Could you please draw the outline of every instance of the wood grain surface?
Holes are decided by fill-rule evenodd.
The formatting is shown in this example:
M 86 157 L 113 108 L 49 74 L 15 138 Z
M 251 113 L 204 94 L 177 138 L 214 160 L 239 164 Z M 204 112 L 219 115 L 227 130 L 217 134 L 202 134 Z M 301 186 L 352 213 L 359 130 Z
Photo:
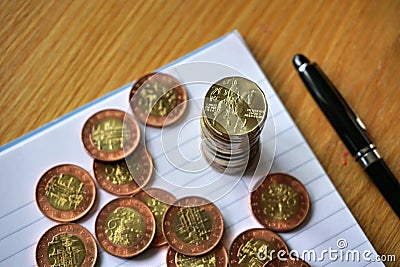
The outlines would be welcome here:
M 397 263 L 385 263 L 389 266 L 398 266 L 400 259 L 400 221 L 362 169 L 351 157 L 347 157 L 348 164 L 343 167 L 343 153 L 346 149 L 305 88 L 294 69 L 291 60 L 295 53 L 303 53 L 320 65 L 367 125 L 371 138 L 396 176 L 400 177 L 399 153 L 400 145 L 400 1 L 393 0 L 325 1 L 193 1 L 11 1 L 0 1 L 0 109 L 1 113 L 0 144 L 3 145 L 145 74 L 170 62 L 235 29 L 239 30 L 260 65 L 335 185 L 344 200 L 379 254 L 396 254 Z

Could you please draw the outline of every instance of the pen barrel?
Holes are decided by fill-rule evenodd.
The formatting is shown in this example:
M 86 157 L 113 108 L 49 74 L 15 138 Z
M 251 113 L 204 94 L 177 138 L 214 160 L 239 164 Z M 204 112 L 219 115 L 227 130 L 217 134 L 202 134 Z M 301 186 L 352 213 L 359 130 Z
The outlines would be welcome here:
M 371 143 L 366 134 L 357 123 L 355 116 L 352 111 L 344 100 L 342 96 L 333 84 L 319 67 L 316 63 L 309 63 L 303 70 L 299 72 L 301 78 L 310 93 L 323 112 L 334 128 L 337 133 L 343 141 L 351 154 L 355 156 L 359 150 L 370 145 Z
M 400 184 L 399 182 L 390 170 L 382 159 L 379 159 L 366 168 L 365 170 L 369 176 L 373 181 L 380 191 L 397 215 L 400 219 Z

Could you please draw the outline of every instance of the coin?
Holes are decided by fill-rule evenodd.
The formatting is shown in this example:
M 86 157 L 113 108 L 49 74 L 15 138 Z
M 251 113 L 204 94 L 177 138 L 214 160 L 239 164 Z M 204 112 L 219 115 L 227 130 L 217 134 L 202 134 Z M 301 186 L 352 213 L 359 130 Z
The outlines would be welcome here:
M 250 229 L 239 234 L 234 240 L 229 251 L 229 266 L 234 267 L 239 266 L 243 267 L 254 266 L 263 266 L 273 258 L 275 258 L 277 254 L 282 255 L 282 253 L 286 255 L 288 254 L 288 249 L 285 243 L 278 235 L 271 231 L 264 229 Z
M 280 260 L 277 256 L 277 258 L 275 258 L 266 265 L 266 267 L 310 267 L 310 265 L 304 261 L 300 259 L 296 259 L 286 258 L 284 260 Z
M 124 159 L 113 162 L 107 162 L 96 160 L 95 159 L 93 165 L 94 175 L 101 188 L 112 194 L 120 196 L 127 195 L 131 195 L 137 192 L 147 184 L 151 177 L 153 169 L 152 159 L 148 151 L 144 146 L 139 144 L 135 151 L 129 155 Z
M 251 207 L 254 215 L 259 222 L 268 229 L 275 231 L 282 232 L 288 231 L 293 229 L 300 225 L 305 219 L 309 210 L 310 203 L 309 196 L 305 187 L 295 178 L 287 174 L 278 173 L 268 175 L 257 189 L 251 193 Z
M 243 77 L 226 77 L 213 84 L 207 93 L 204 103 L 205 122 L 216 132 L 223 136 L 233 137 L 251 133 L 259 129 L 263 124 L 267 115 L 268 106 L 263 91 L 259 88 L 257 84 Z
M 166 210 L 176 199 L 173 195 L 166 191 L 161 189 L 155 188 L 148 188 L 139 192 L 133 196 L 137 198 L 146 204 L 151 210 L 154 216 L 156 223 L 156 234 L 153 241 L 151 245 L 154 247 L 158 247 L 166 244 L 167 242 L 162 232 L 162 219 L 164 215 Z
M 167 267 L 196 267 L 200 266 L 205 267 L 226 267 L 228 264 L 228 259 L 226 249 L 220 242 L 214 249 L 207 253 L 203 255 L 199 256 L 187 256 L 177 252 L 170 247 L 168 248 L 167 257 Z
M 161 127 L 169 125 L 177 121 L 183 114 L 186 109 L 187 93 L 182 83 L 172 76 L 162 73 L 150 73 L 140 78 L 132 87 L 129 98 L 131 109 L 140 122 L 149 126 L 157 127 Z
M 38 242 L 36 249 L 36 262 L 39 267 L 46 266 L 80 266 L 84 267 L 95 266 L 97 258 L 97 248 L 95 240 L 89 231 L 85 228 L 77 224 L 68 223 L 66 224 L 60 224 L 51 228 L 44 233 Z
M 185 197 L 174 202 L 166 211 L 163 219 L 162 228 L 163 233 L 169 245 L 176 251 L 187 256 L 198 256 L 206 253 L 212 250 L 218 243 L 223 235 L 224 225 L 222 216 L 219 210 L 214 204 L 203 198 L 199 197 Z
M 144 251 L 150 244 L 155 234 L 155 220 L 150 209 L 141 201 L 135 198 L 129 197 L 121 197 L 111 201 L 101 209 L 96 219 L 95 226 L 95 231 L 99 244 L 103 247 L 105 251 L 112 255 L 125 258 L 137 255 Z
M 96 194 L 96 189 L 93 180 L 87 171 L 78 166 L 69 164 L 62 164 L 54 167 L 46 171 L 40 178 L 36 187 L 36 202 L 41 212 L 47 217 L 53 220 L 63 222 L 68 222 L 76 220 L 85 215 L 92 208 Z
M 85 123 L 82 130 L 82 136 L 81 136 L 84 147 L 90 156 L 97 160 L 106 161 L 115 161 L 120 160 L 134 151 L 139 144 L 140 136 L 140 129 L 135 119 L 128 114 L 120 110 L 112 109 L 106 109 L 98 112 L 91 116 Z

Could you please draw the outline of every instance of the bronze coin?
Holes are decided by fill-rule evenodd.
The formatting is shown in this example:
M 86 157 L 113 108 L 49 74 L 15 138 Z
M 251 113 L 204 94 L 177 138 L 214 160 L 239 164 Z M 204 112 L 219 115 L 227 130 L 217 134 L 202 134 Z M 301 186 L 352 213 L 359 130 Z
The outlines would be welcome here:
M 123 159 L 127 155 L 131 154 L 135 150 L 139 143 L 140 137 L 140 129 L 135 119 L 130 115 L 120 110 L 112 109 L 106 109 L 98 112 L 91 116 L 85 123 L 82 130 L 82 141 L 85 149 L 92 158 L 103 161 L 115 161 Z
M 266 265 L 266 267 L 310 267 L 310 265 L 306 262 L 300 259 L 296 259 L 286 258 L 284 260 L 280 260 L 277 256 L 277 258 L 275 258 Z
M 272 259 L 276 257 L 278 253 L 286 255 L 288 254 L 288 248 L 283 240 L 278 235 L 271 231 L 264 229 L 250 229 L 238 235 L 234 240 L 229 251 L 229 265 L 232 267 L 241 266 L 239 267 L 258 266 L 263 266 Z
M 155 234 L 155 220 L 150 209 L 142 202 L 136 198 L 126 197 L 121 197 L 111 201 L 101 209 L 96 219 L 95 228 L 96 236 L 100 245 L 110 254 L 116 256 L 125 258 L 132 257 L 141 253 L 149 246 Z
M 36 262 L 39 267 L 50 266 L 80 266 L 84 267 L 95 266 L 97 258 L 97 248 L 95 240 L 89 231 L 85 228 L 77 224 L 66 223 L 68 224 L 60 224 L 51 228 L 44 233 L 38 242 L 36 249 Z
M 167 257 L 167 267 L 196 267 L 200 266 L 205 267 L 226 267 L 228 264 L 228 259 L 227 252 L 224 246 L 220 242 L 214 249 L 207 253 L 203 255 L 199 256 L 187 256 L 177 252 L 170 247 L 168 248 Z
M 132 87 L 129 98 L 131 107 L 134 114 L 140 122 L 149 126 L 157 127 L 161 127 L 169 125 L 177 121 L 183 114 L 186 109 L 187 93 L 182 83 L 172 76 L 162 73 L 150 73 L 140 78 Z
M 68 222 L 76 220 L 85 215 L 92 208 L 96 194 L 96 188 L 93 180 L 87 171 L 78 166 L 69 164 L 62 164 L 54 167 L 46 171 L 40 178 L 36 187 L 36 202 L 41 212 L 47 217 L 53 220 L 61 222 Z
M 153 169 L 152 159 L 148 151 L 143 145 L 139 144 L 135 151 L 129 155 L 124 159 L 113 162 L 107 162 L 96 160 L 95 159 L 93 165 L 94 175 L 101 188 L 112 194 L 119 196 L 131 195 L 137 192 L 147 184 L 151 177 Z
M 290 175 L 281 173 L 269 174 L 260 186 L 256 190 L 251 193 L 251 207 L 254 215 L 259 222 L 268 229 L 279 232 L 283 232 L 291 230 L 300 225 L 305 219 L 309 210 L 310 204 L 309 196 L 306 189 L 300 181 Z
M 222 237 L 224 228 L 224 224 L 222 216 L 219 210 L 214 204 L 203 198 L 199 197 L 186 197 L 176 201 L 168 208 L 163 217 L 162 230 L 165 237 L 169 245 L 176 251 L 187 256 L 198 256 L 206 253 L 212 250 L 218 243 Z
M 153 241 L 151 244 L 152 247 L 158 247 L 167 244 L 167 242 L 162 232 L 162 219 L 164 214 L 167 209 L 176 199 L 173 195 L 166 191 L 161 189 L 155 188 L 148 188 L 135 194 L 134 197 L 137 198 L 147 205 L 151 210 L 154 216 L 156 223 L 156 233 Z

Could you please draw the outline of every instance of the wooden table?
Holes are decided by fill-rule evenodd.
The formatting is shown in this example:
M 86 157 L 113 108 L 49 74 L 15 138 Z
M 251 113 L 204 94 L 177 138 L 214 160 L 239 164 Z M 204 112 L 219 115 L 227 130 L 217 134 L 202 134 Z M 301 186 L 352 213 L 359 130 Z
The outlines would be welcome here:
M 371 137 L 377 145 L 381 154 L 396 176 L 400 178 L 400 123 L 400 2 L 395 0 L 367 1 L 261 1 L 102 1 L 0 1 L 0 71 L 1 105 L 0 144 L 2 145 L 127 83 L 194 50 L 234 29 L 238 29 L 270 81 L 329 175 L 341 195 L 379 254 L 395 254 L 400 261 L 400 221 L 360 166 L 348 155 L 346 167 L 342 164 L 345 147 L 306 90 L 290 62 L 294 54 L 300 52 L 319 63 L 367 125 Z

